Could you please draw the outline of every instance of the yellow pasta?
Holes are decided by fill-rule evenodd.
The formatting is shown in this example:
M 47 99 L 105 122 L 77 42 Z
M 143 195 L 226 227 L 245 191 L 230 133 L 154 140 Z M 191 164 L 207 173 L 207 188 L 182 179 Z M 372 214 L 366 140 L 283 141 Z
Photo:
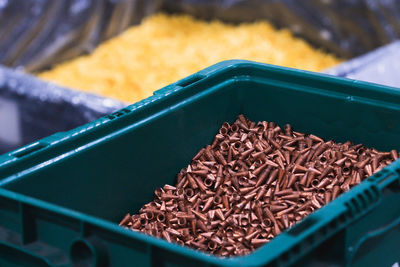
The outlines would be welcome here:
M 140 25 L 131 27 L 121 34 L 105 42 L 96 48 L 92 53 L 61 64 L 48 71 L 39 74 L 39 77 L 61 85 L 129 102 L 135 102 L 151 95 L 153 91 L 158 89 L 206 67 L 223 60 L 232 59 L 244 59 L 302 69 L 314 71 L 318 71 L 337 65 L 341 61 L 331 55 L 315 49 L 304 41 L 294 37 L 287 29 L 277 30 L 266 22 L 245 23 L 238 25 L 227 24 L 217 21 L 207 22 L 195 19 L 187 15 L 174 15 L 156 14 L 143 20 Z

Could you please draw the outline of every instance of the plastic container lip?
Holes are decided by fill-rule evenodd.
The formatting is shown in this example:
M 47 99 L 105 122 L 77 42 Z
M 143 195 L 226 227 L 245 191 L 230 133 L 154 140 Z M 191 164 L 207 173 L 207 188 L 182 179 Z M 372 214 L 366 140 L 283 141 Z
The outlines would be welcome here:
M 170 251 L 183 254 L 207 262 L 224 266 L 238 265 L 249 266 L 254 266 L 269 262 L 274 255 L 264 255 L 271 246 L 279 247 L 280 242 L 288 242 L 293 241 L 290 237 L 281 234 L 265 245 L 248 255 L 229 258 L 222 258 L 205 253 L 196 251 L 190 248 L 169 243 L 166 241 L 140 233 L 136 233 L 119 227 L 116 222 L 113 222 L 93 216 L 54 204 L 0 188 L 0 195 L 6 197 L 45 209 L 57 214 L 61 214 L 72 218 L 93 224 L 113 232 L 123 234 L 136 240 L 143 241 Z M 157 97 L 157 100 L 153 100 L 133 105 L 138 107 L 133 110 L 134 112 L 151 105 L 156 104 L 158 100 L 163 101 L 167 101 L 170 96 L 180 93 L 190 92 L 192 96 L 203 93 L 203 91 L 197 92 L 198 91 L 191 92 L 188 88 L 180 86 L 176 83 L 171 86 L 176 89 L 172 92 L 166 92 L 164 96 L 162 91 L 157 93 L 166 97 Z M 18 173 L 14 177 L 21 176 L 25 174 L 67 157 L 71 153 L 76 153 L 100 142 L 105 138 L 109 138 L 109 136 L 105 136 L 94 140 L 88 144 L 81 147 L 64 153 L 55 158 L 48 160 L 29 169 Z M 228 66 L 231 70 L 241 67 L 246 67 L 248 63 L 253 67 L 258 65 L 250 62 L 242 62 L 229 61 L 220 63 L 219 65 Z M 310 218 L 318 216 L 326 211 L 328 207 L 336 206 L 337 210 L 344 207 L 337 205 L 342 196 L 307 217 Z M 333 79 L 332 81 L 338 81 L 342 83 L 353 84 L 353 81 L 345 79 L 333 77 L 326 75 L 317 75 L 316 79 L 324 78 Z M 156 117 L 156 113 L 145 119 L 138 120 L 135 124 L 131 124 L 126 127 L 133 127 L 145 122 Z M 209 68 L 201 72 L 205 78 L 219 72 Z M 398 160 L 381 171 L 382 172 L 388 169 L 392 170 L 399 167 L 400 164 Z M 238 81 L 249 79 L 245 75 L 233 77 L 232 80 Z M 395 88 L 380 86 L 381 88 L 389 93 L 393 91 L 398 92 Z M 175 105 L 187 101 L 188 97 L 179 98 Z M 268 68 L 279 71 L 287 68 L 268 66 Z M 11 176 L 1 182 L 0 186 L 10 182 Z M 378 88 L 369 88 L 368 90 L 379 92 L 380 94 L 384 93 Z M 310 72 L 298 71 L 290 71 L 295 74 L 307 74 Z M 218 71 L 221 72 L 228 72 L 227 68 Z M 211 90 L 213 86 L 211 86 L 205 90 Z M 120 131 L 127 130 L 124 126 Z M 357 187 L 368 182 L 365 181 Z M 264 256 L 260 258 L 256 256 L 262 255 Z M 264 63 L 259 65 L 265 67 Z M 163 112 L 159 110 L 158 114 Z M 118 134 L 118 131 L 113 134 Z M 352 191 L 357 188 L 353 188 Z M 339 212 L 340 210 L 334 211 Z
M 395 96 L 400 96 L 400 90 L 394 87 L 376 84 L 371 88 L 371 83 L 344 78 L 322 73 L 316 73 L 308 71 L 289 68 L 244 60 L 233 59 L 220 62 L 163 88 L 156 90 L 152 96 L 129 106 L 132 112 L 139 112 L 153 107 L 158 103 L 162 104 L 168 101 L 173 97 L 189 93 L 193 96 L 199 93 L 198 90 L 190 90 L 193 84 L 199 82 L 203 82 L 207 80 L 212 80 L 216 76 L 242 69 L 248 69 L 257 70 L 262 68 L 267 69 L 272 73 L 287 75 L 284 72 L 291 71 L 290 76 L 309 79 L 315 81 L 319 81 L 326 85 L 333 84 L 333 86 L 339 85 L 357 87 L 363 95 L 380 93 L 378 97 L 384 96 L 386 104 L 394 103 L 392 97 Z M 20 150 L 20 148 L 1 155 L 0 156 L 1 169 L 4 163 L 13 163 L 17 159 L 12 155 Z M 334 88 L 330 88 L 329 90 L 336 93 L 342 93 L 346 95 L 348 101 L 352 101 L 356 97 L 363 97 L 359 94 L 355 96 L 345 92 L 338 91 Z M 81 127 L 82 132 L 87 132 L 94 128 L 98 129 L 106 126 L 100 123 L 95 127 L 86 125 Z M 230 80 L 248 80 L 250 76 L 237 74 L 231 76 Z M 175 102 L 181 102 L 185 97 L 179 97 Z M 375 99 L 378 101 L 382 99 Z M 213 84 L 218 83 L 218 81 Z

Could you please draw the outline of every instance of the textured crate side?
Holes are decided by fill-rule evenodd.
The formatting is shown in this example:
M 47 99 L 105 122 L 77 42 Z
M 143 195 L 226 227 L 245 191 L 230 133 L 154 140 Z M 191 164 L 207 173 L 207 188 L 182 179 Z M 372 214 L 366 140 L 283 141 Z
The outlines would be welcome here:
M 393 170 L 398 174 L 399 164 L 397 163 L 374 176 L 367 182 L 347 193 L 311 215 L 295 227 L 277 237 L 269 244 L 249 256 L 230 259 L 223 259 L 212 257 L 157 239 L 123 229 L 117 226 L 92 217 L 1 189 L 0 194 L 1 218 L 7 212 L 15 217 L 16 228 L 4 226 L 7 220 L 1 220 L 0 231 L 0 253 L 9 256 L 1 259 L 6 264 L 15 263 L 16 258 L 30 264 L 41 262 L 54 266 L 87 262 L 97 262 L 102 266 L 109 264 L 113 266 L 123 266 L 133 261 L 141 266 L 159 266 L 163 264 L 170 266 L 185 266 L 189 263 L 194 266 L 272 266 L 285 266 L 292 263 L 301 264 L 305 266 L 318 264 L 363 266 L 367 263 L 378 265 L 392 265 L 398 258 L 399 252 L 397 242 L 400 206 L 395 206 L 391 209 L 387 209 L 388 203 L 400 203 L 400 180 L 398 175 L 394 175 Z M 359 229 L 359 224 L 369 224 L 368 232 Z M 384 259 L 378 253 L 383 248 L 387 248 Z M 356 240 L 348 241 L 355 232 L 360 236 Z M 392 196 L 387 198 L 384 193 L 389 190 Z M 370 238 L 375 238 L 372 245 L 367 243 Z M 88 253 L 78 253 L 83 250 Z M 19 207 L 14 209 L 9 206 Z

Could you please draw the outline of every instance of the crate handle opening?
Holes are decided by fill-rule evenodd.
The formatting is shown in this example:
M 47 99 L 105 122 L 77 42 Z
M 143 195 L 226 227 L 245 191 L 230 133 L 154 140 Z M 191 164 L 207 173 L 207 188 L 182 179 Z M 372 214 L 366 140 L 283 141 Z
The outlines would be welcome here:
M 13 153 L 12 152 L 12 156 L 17 157 L 15 158 L 20 158 L 30 154 L 34 152 L 38 151 L 48 146 L 46 145 L 48 144 L 39 143 L 35 143 L 35 144 L 25 147 L 20 150 Z
M 288 231 L 288 234 L 294 236 L 298 236 L 305 231 L 314 225 L 317 221 L 316 219 L 309 217 L 300 223 L 296 225 Z
M 80 263 L 90 263 L 94 261 L 94 252 L 90 245 L 89 245 L 83 240 L 77 240 L 72 244 L 70 252 L 70 257 L 73 263 L 78 265 Z
M 74 267 L 75 266 L 109 266 L 109 261 L 106 248 L 103 243 L 100 239 L 94 236 L 91 236 L 84 239 L 77 239 L 71 244 L 70 249 L 69 257 Z
M 188 78 L 182 80 L 177 83 L 178 86 L 185 87 L 195 83 L 199 81 L 205 77 L 206 76 L 200 75 L 194 75 L 187 77 Z

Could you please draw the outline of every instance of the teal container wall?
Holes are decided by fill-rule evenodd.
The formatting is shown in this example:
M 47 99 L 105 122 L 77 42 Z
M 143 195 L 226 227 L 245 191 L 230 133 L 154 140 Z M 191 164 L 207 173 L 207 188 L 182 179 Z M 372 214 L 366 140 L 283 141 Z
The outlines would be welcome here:
M 211 67 L 156 92 L 152 97 L 75 130 L 50 137 L 0 157 L 0 265 L 10 266 L 16 260 L 40 266 L 67 266 L 86 262 L 98 266 L 284 266 L 292 264 L 308 266 L 335 265 L 391 265 L 400 258 L 400 161 L 396 162 L 308 217 L 304 221 L 278 236 L 271 242 L 247 256 L 223 259 L 118 227 L 117 223 L 128 212 L 137 212 L 141 206 L 152 199 L 155 188 L 174 183 L 176 174 L 187 165 L 198 150 L 211 142 L 223 121 L 233 122 L 238 114 L 243 114 L 253 121 L 268 120 L 280 124 L 291 123 L 296 130 L 339 141 L 349 140 L 382 150 L 400 149 L 400 92 L 392 88 L 246 61 L 226 61 Z

